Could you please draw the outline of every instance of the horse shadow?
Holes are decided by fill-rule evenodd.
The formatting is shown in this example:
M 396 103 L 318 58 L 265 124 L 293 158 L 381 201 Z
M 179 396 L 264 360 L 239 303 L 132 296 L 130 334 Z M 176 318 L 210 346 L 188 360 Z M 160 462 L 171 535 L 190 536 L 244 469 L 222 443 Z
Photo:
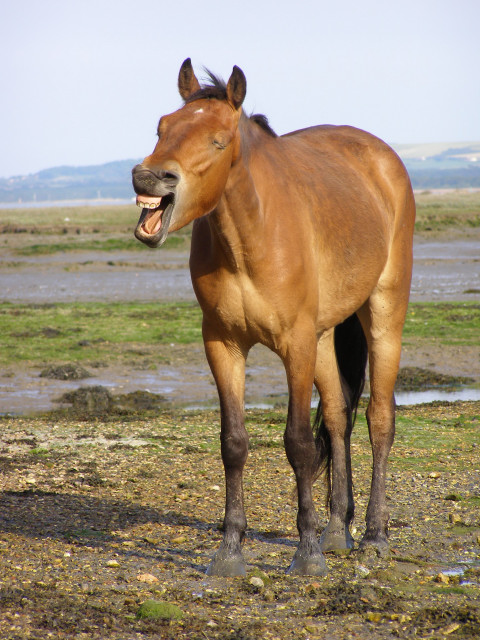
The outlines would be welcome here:
M 164 536 L 160 535 L 158 539 L 146 537 L 136 541 L 134 547 L 118 545 L 118 532 L 126 532 L 130 529 L 140 525 L 180 526 L 191 530 L 193 539 L 198 531 L 204 540 L 220 542 L 221 530 L 217 522 L 210 522 L 175 511 L 162 511 L 156 508 L 121 500 L 113 500 L 91 496 L 29 489 L 20 491 L 6 491 L 0 494 L 0 533 L 17 535 L 35 540 L 57 539 L 80 546 L 98 548 L 105 551 L 113 550 L 116 555 L 128 557 L 134 556 L 149 563 L 157 562 L 161 559 L 183 569 L 189 568 L 204 572 L 212 558 L 214 551 L 211 546 L 194 543 L 194 550 L 186 548 L 189 544 L 183 545 L 173 544 Z M 273 532 L 248 529 L 247 538 L 259 540 L 268 544 L 295 546 L 295 542 Z M 266 569 L 266 565 L 262 561 L 261 566 Z M 278 569 L 272 565 L 268 569 Z

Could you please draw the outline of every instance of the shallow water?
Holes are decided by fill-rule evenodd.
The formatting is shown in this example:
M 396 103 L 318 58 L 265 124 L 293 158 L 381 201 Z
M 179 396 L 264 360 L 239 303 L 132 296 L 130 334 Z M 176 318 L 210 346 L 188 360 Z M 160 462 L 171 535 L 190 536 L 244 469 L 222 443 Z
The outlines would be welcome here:
M 83 386 L 101 385 L 106 387 L 114 394 L 122 394 L 140 390 L 162 395 L 167 402 L 192 409 L 218 407 L 218 396 L 206 362 L 204 366 L 184 367 L 179 368 L 167 366 L 159 367 L 157 371 L 125 371 L 102 369 L 100 375 L 82 380 L 64 381 L 39 377 L 39 371 L 24 372 L 12 378 L 0 376 L 0 414 L 22 414 L 37 411 L 51 410 L 60 406 L 56 400 L 63 394 Z M 245 402 L 247 408 L 269 409 L 275 406 L 288 404 L 285 374 L 281 365 L 266 374 L 265 367 L 247 367 L 247 376 Z M 397 405 L 413 405 L 437 401 L 452 402 L 458 400 L 480 400 L 480 388 L 464 388 L 453 391 L 448 391 L 436 389 L 416 392 L 396 392 Z M 318 395 L 314 392 L 312 408 L 318 405 Z
M 4 252 L 0 258 L 0 300 L 21 303 L 37 303 L 110 300 L 117 301 L 152 301 L 195 300 L 188 268 L 188 256 L 186 252 L 151 250 L 143 251 L 120 252 L 112 255 L 107 252 L 74 252 L 49 256 L 21 257 Z M 453 242 L 417 243 L 414 248 L 414 265 L 411 292 L 411 301 L 446 300 L 480 300 L 480 241 L 454 241 Z M 16 264 L 14 268 L 7 265 L 12 262 Z
M 411 405 L 427 403 L 435 401 L 451 402 L 458 401 L 465 401 L 480 400 L 480 389 L 472 388 L 462 388 L 462 389 L 451 391 L 446 391 L 437 389 L 425 390 L 426 391 L 399 392 L 395 394 L 396 401 L 397 405 Z

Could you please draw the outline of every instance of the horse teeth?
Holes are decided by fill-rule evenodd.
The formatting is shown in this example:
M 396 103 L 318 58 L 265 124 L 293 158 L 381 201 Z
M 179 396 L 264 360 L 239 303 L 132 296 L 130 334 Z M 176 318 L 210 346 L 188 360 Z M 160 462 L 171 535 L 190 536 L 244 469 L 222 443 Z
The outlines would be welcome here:
M 137 207 L 144 209 L 145 208 L 150 209 L 154 209 L 158 207 L 159 205 L 156 203 L 136 202 Z

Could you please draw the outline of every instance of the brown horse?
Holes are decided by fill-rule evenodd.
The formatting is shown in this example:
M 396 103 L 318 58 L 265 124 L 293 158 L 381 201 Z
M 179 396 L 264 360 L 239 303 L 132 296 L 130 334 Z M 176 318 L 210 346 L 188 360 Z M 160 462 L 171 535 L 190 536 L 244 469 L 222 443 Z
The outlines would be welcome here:
M 367 417 L 373 456 L 371 492 L 366 517 L 366 530 L 359 548 L 372 547 L 380 554 L 387 548 L 388 519 L 385 492 L 387 458 L 394 438 L 394 387 L 399 365 L 402 331 L 409 297 L 415 203 L 407 171 L 394 151 L 376 137 L 349 126 L 317 126 L 277 137 L 263 115 L 246 116 L 242 109 L 247 84 L 243 72 L 235 66 L 227 85 L 210 74 L 212 85 L 200 87 L 189 58 L 181 66 L 178 85 L 185 106 L 160 119 L 155 151 L 133 170 L 133 183 L 142 212 L 134 235 L 151 247 L 160 245 L 170 233 L 194 221 L 190 263 L 193 286 L 203 313 L 203 335 L 206 353 L 218 390 L 221 412 L 221 450 L 226 480 L 226 498 L 223 541 L 207 572 L 217 575 L 241 575 L 246 572 L 241 547 L 246 528 L 242 480 L 249 440 L 244 424 L 245 361 L 250 348 L 259 342 L 280 356 L 287 374 L 289 394 L 288 416 L 284 438 L 286 453 L 297 479 L 299 544 L 289 572 L 322 576 L 327 571 L 322 551 L 354 547 L 349 527 L 354 511 L 349 440 L 357 403 L 363 387 L 368 346 L 371 391 Z M 312 498 L 312 483 L 321 466 L 326 469 L 330 484 L 329 498 L 330 520 L 320 539 L 317 535 L 317 517 Z M 313 383 L 321 396 L 316 440 L 312 431 L 310 412 Z

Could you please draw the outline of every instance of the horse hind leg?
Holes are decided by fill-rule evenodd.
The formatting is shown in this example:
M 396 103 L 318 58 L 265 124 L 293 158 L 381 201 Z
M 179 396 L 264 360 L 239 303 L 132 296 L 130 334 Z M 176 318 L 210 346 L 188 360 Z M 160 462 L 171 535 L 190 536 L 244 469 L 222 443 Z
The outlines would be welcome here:
M 370 496 L 366 516 L 366 531 L 360 543 L 360 550 L 374 549 L 380 555 L 384 555 L 388 550 L 388 521 L 389 517 L 386 501 L 386 473 L 388 457 L 394 440 L 395 430 L 395 408 L 394 389 L 400 361 L 402 331 L 408 302 L 408 296 L 389 296 L 385 294 L 372 297 L 361 310 L 359 316 L 367 338 L 369 353 L 370 385 L 370 398 L 366 414 L 373 457 L 373 463 Z
M 366 344 L 362 329 L 357 317 L 353 315 L 338 327 L 322 336 L 318 344 L 315 383 L 321 397 L 321 422 L 317 411 L 317 446 L 319 447 L 320 465 L 325 467 L 329 494 L 328 499 L 330 515 L 329 521 L 320 538 L 321 547 L 324 552 L 353 548 L 354 544 L 349 527 L 354 515 L 354 506 L 350 446 L 350 438 L 353 427 L 352 413 L 354 413 L 363 388 L 366 363 Z

